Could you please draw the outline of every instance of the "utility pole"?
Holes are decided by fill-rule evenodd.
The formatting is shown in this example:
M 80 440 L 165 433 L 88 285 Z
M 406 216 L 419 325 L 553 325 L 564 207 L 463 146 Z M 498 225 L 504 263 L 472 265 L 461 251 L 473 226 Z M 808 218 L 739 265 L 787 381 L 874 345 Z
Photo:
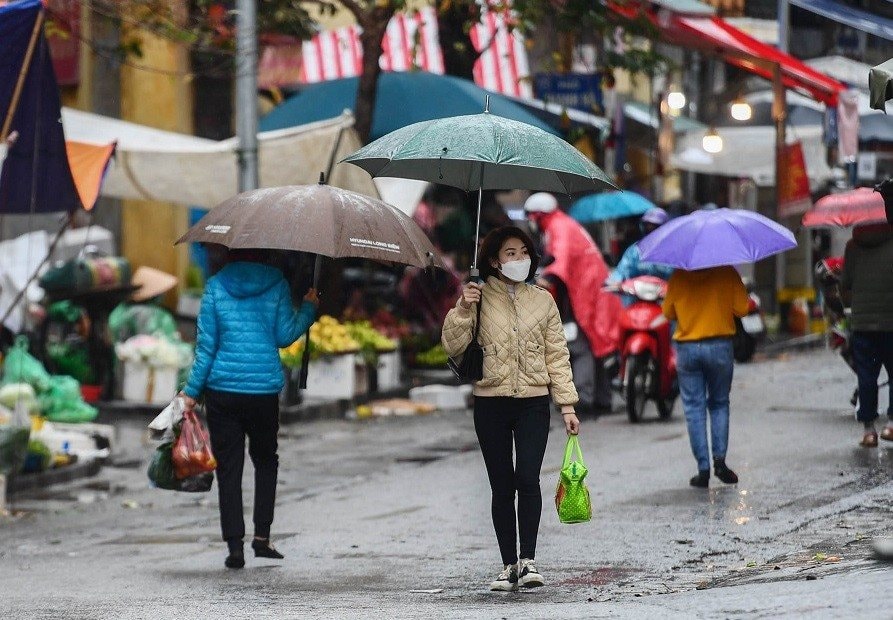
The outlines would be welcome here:
M 788 52 L 789 48 L 790 22 L 790 11 L 789 0 L 777 0 L 778 24 L 778 49 L 786 53 Z
M 237 0 L 236 33 L 237 40 L 235 94 L 236 112 L 236 130 L 238 141 L 238 186 L 239 192 L 257 189 L 259 184 L 258 163 L 258 142 L 257 138 L 258 124 L 257 85 L 257 13 L 256 0 Z

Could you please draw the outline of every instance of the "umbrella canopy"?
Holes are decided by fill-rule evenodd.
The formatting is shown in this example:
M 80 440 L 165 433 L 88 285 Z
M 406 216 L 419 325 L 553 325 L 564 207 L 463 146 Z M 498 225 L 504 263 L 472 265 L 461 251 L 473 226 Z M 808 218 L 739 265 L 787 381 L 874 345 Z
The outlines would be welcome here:
M 871 188 L 857 188 L 857 189 L 827 196 L 817 201 L 814 207 L 804 214 L 802 221 L 803 226 L 810 228 L 838 226 L 836 227 L 848 227 L 865 224 L 886 222 L 886 215 L 883 195 Z
M 58 121 L 60 114 L 60 94 L 53 69 L 49 45 L 43 33 L 43 3 L 39 0 L 25 0 L 7 4 L 0 1 L 0 134 L 9 119 L 8 131 L 17 131 L 19 137 L 9 149 L 0 174 L 0 213 L 46 213 L 74 210 L 81 203 L 69 165 L 62 125 Z M 0 135 L 0 141 L 8 136 Z
M 633 216 L 643 214 L 656 205 L 641 195 L 630 191 L 617 191 L 585 196 L 573 204 L 569 212 L 569 216 L 582 223 L 586 223 Z
M 495 114 L 532 125 L 551 133 L 556 133 L 548 124 L 511 99 L 482 89 L 469 80 L 419 71 L 407 72 L 384 72 L 379 78 L 370 136 L 373 140 L 411 124 L 424 121 L 480 112 L 482 103 L 489 94 L 491 109 Z M 260 121 L 260 131 L 282 129 L 331 118 L 346 109 L 355 110 L 359 78 L 351 77 L 312 84 L 303 88 L 301 92 L 273 110 Z
M 413 220 L 395 207 L 375 199 L 331 186 L 319 184 L 313 185 L 266 188 L 242 193 L 218 205 L 194 225 L 177 243 L 200 242 L 220 244 L 231 249 L 254 248 L 301 251 L 336 258 L 352 257 L 399 263 L 419 267 L 444 266 L 429 239 Z
M 642 261 L 665 264 L 688 270 L 694 270 L 725 265 L 735 265 L 753 262 L 796 247 L 797 243 L 791 231 L 766 217 L 750 211 L 724 208 L 711 210 L 701 210 L 668 222 L 641 240 L 638 245 Z
M 885 110 L 885 104 L 887 100 L 893 99 L 893 58 L 871 69 L 869 75 L 869 86 L 871 107 L 880 110 Z
M 482 190 L 526 189 L 570 194 L 614 187 L 604 172 L 575 148 L 560 138 L 532 125 L 485 112 L 480 114 L 459 116 L 417 123 L 395 131 L 369 144 L 343 160 L 363 168 L 373 176 L 406 178 L 424 180 L 451 186 L 467 191 Z

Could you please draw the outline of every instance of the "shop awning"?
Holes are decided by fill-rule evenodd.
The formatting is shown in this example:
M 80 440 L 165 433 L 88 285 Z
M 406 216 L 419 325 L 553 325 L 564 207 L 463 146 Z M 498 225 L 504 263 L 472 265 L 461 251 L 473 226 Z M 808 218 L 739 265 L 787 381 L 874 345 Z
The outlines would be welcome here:
M 831 20 L 887 40 L 893 40 L 893 20 L 884 17 L 849 5 L 845 6 L 832 0 L 789 0 L 790 4 L 794 5 Z
M 775 130 L 773 126 L 757 126 L 753 127 L 719 127 L 718 131 L 723 140 L 724 145 L 721 153 L 711 154 L 702 149 L 704 130 L 689 132 L 677 138 L 676 151 L 671 157 L 671 165 L 677 169 L 703 174 L 725 176 L 735 178 L 751 178 L 760 187 L 770 187 L 775 185 Z M 799 127 L 787 134 L 787 142 L 792 143 L 799 140 L 802 146 L 810 186 L 814 190 L 831 178 L 832 173 L 826 161 L 826 150 L 822 141 L 822 127 Z
M 157 129 L 63 107 L 62 118 L 66 137 L 70 140 L 95 145 L 117 144 L 115 155 L 109 165 L 101 191 L 102 195 L 116 198 L 159 201 L 210 208 L 237 193 L 237 138 L 231 138 L 220 142 Z M 337 162 L 362 146 L 353 128 L 353 115 L 343 114 L 336 118 L 282 130 L 259 133 L 259 173 L 261 186 L 273 186 L 317 183 L 320 172 L 328 170 L 330 162 Z M 366 172 L 352 165 L 335 163 L 330 178 L 333 185 L 378 198 L 376 187 Z
M 845 85 L 813 69 L 798 59 L 759 41 L 718 17 L 691 17 L 662 10 L 658 12 L 644 11 L 640 7 L 610 3 L 610 7 L 617 13 L 631 19 L 642 15 L 651 21 L 666 42 L 682 47 L 720 56 L 728 63 L 770 80 L 772 79 L 775 66 L 779 66 L 785 86 L 802 92 L 823 103 L 836 106 L 839 93 L 846 89 Z

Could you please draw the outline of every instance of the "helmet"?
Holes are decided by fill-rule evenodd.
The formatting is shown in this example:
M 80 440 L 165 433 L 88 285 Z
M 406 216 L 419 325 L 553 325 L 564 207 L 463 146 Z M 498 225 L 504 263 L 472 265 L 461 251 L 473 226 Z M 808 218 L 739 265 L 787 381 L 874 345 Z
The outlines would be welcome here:
M 550 213 L 558 209 L 558 201 L 552 194 L 544 192 L 539 192 L 531 195 L 524 203 L 524 210 L 528 213 Z
M 666 223 L 669 219 L 668 213 L 663 209 L 659 207 L 653 207 L 644 214 L 641 219 L 642 223 L 652 224 L 656 226 L 660 226 Z

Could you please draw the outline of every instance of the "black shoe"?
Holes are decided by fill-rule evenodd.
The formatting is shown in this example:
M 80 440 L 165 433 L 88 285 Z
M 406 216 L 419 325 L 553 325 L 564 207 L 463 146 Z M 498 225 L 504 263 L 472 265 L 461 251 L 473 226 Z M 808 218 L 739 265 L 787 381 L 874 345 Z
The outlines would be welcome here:
M 225 561 L 225 567 L 232 569 L 242 569 L 245 565 L 244 553 L 242 549 L 236 549 L 238 550 L 231 549 Z
M 271 545 L 267 539 L 261 540 L 256 539 L 252 541 L 252 547 L 256 557 L 275 559 L 284 559 L 284 555 L 279 552 Z
M 724 459 L 714 459 L 714 473 L 724 484 L 736 484 L 739 480 L 735 472 L 728 468 Z
M 707 488 L 709 485 L 710 472 L 708 468 L 708 470 L 699 470 L 698 474 L 690 479 L 690 485 L 694 487 L 703 488 Z

